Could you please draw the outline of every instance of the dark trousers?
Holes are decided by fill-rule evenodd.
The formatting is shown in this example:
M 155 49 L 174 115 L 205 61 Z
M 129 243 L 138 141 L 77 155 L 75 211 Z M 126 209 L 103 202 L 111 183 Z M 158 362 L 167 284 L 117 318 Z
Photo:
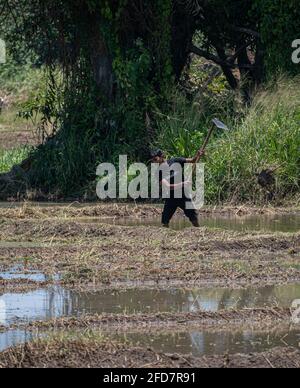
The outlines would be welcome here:
M 186 203 L 188 202 L 192 202 L 191 200 L 183 198 L 184 199 L 168 199 L 166 200 L 163 212 L 162 219 L 162 224 L 166 226 L 169 225 L 169 224 L 177 209 L 179 208 L 183 210 L 187 218 L 194 224 L 198 222 L 198 215 L 196 209 L 187 209 L 186 207 Z

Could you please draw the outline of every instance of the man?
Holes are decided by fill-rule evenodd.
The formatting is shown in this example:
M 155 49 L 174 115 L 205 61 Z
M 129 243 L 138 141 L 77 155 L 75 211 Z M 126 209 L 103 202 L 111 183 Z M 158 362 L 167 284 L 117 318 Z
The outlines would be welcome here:
M 187 196 L 185 192 L 185 187 L 190 186 L 192 182 L 184 181 L 184 176 L 177 177 L 176 172 L 171 172 L 168 177 L 161 173 L 160 176 L 160 184 L 166 187 L 170 193 L 170 198 L 166 199 L 162 217 L 162 225 L 168 229 L 169 224 L 177 209 L 181 208 L 194 227 L 199 227 L 198 214 L 192 203 L 192 199 Z M 162 150 L 156 150 L 151 155 L 151 161 L 163 167 L 164 163 L 169 168 L 177 164 L 181 166 L 183 172 L 185 163 L 194 164 L 206 154 L 201 149 L 194 158 L 173 158 L 167 161 L 165 155 Z M 176 197 L 175 192 L 177 192 L 181 190 L 180 198 Z M 187 206 L 188 203 L 193 206 Z

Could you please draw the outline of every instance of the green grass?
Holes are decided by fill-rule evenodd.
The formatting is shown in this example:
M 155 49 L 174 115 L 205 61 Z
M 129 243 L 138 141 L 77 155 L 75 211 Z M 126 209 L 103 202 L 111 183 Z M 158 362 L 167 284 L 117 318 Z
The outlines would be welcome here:
M 10 107 L 3 110 L 0 115 L 0 132 L 3 131 L 8 131 L 12 132 L 17 131 L 27 131 L 34 130 L 35 126 L 33 122 L 24 118 L 18 116 L 18 109 L 14 106 L 10 106 Z
M 190 101 L 181 92 L 172 90 L 170 99 L 168 112 L 152 112 L 153 127 L 157 129 L 157 138 L 153 145 L 164 149 L 169 156 L 192 156 L 200 147 L 210 126 L 211 119 L 217 117 L 225 122 L 231 129 L 231 133 L 216 132 L 208 148 L 206 163 L 206 202 L 215 204 L 227 202 L 242 203 L 246 202 L 261 203 L 265 201 L 266 193 L 258 186 L 256 174 L 267 168 L 276 168 L 276 180 L 275 195 L 280 200 L 287 197 L 296 198 L 300 189 L 300 79 L 283 77 L 278 81 L 258 92 L 250 109 L 242 109 L 240 100 L 234 92 L 227 89 L 221 77 L 214 82 L 214 88 L 208 92 L 200 88 Z M 96 108 L 92 102 L 88 118 L 80 111 L 76 112 L 64 130 L 60 130 L 55 143 L 51 142 L 39 152 L 36 161 L 37 181 L 32 183 L 49 190 L 59 191 L 63 193 L 79 189 L 91 182 L 94 191 L 94 178 L 97 162 L 104 158 L 106 146 L 112 155 L 129 154 L 134 147 L 133 143 L 120 143 L 118 139 L 114 139 L 115 134 L 112 130 L 107 137 L 113 137 L 111 142 L 99 135 L 95 136 L 93 117 Z M 27 66 L 19 68 L 9 63 L 0 67 L 0 93 L 8 95 L 11 99 L 10 109 L 5 109 L 0 117 L 0 130 L 21 130 L 33 128 L 34 124 L 21 118 L 16 118 L 17 111 L 35 102 L 35 98 L 44 86 L 43 71 Z M 0 173 L 5 173 L 28 156 L 30 151 L 27 146 L 7 151 L 0 150 Z
M 40 90 L 41 86 L 43 83 L 44 74 L 43 69 L 39 69 L 35 68 L 30 65 L 22 65 L 22 66 L 15 64 L 9 59 L 7 63 L 0 65 L 0 90 L 2 95 L 12 96 L 13 100 L 13 103 L 26 100 L 26 98 Z
M 25 110 L 28 104 L 29 104 L 36 100 L 37 98 L 45 88 L 45 73 L 43 68 L 35 68 L 29 64 L 25 65 L 16 65 L 8 56 L 8 61 L 0 66 L 0 97 L 5 99 L 5 105 L 0 114 L 0 130 L 9 131 L 18 131 L 31 130 L 36 127 L 41 115 L 37 115 L 31 119 L 33 120 L 28 120 L 24 117 L 20 117 L 19 112 Z
M 180 92 L 175 90 L 170 90 L 170 108 L 168 114 L 164 114 L 160 112 L 155 112 L 158 137 L 154 145 L 161 148 L 170 156 L 179 155 L 188 157 L 197 152 L 204 140 L 211 125 L 211 120 L 216 117 L 231 125 L 234 123 L 232 112 L 240 109 L 232 91 L 227 89 L 222 85 L 218 91 L 209 95 L 202 93 L 196 95 L 192 101 L 187 100 L 185 96 Z M 240 111 L 237 115 L 240 116 Z
M 247 201 L 254 202 L 260 202 L 265 198 L 265 194 L 258 185 L 255 174 L 267 168 L 276 168 L 276 186 L 274 190 L 277 198 L 281 199 L 298 193 L 300 188 L 300 78 L 291 79 L 281 78 L 276 84 L 258 93 L 254 100 L 253 104 L 242 121 L 234 126 L 232 132 L 224 136 L 212 145 L 207 164 L 206 179 L 206 195 L 210 202 L 243 202 Z
M 29 147 L 22 147 L 12 150 L 1 150 L 0 148 L 0 174 L 9 172 L 13 166 L 14 166 L 20 163 L 25 159 L 28 157 L 30 151 Z

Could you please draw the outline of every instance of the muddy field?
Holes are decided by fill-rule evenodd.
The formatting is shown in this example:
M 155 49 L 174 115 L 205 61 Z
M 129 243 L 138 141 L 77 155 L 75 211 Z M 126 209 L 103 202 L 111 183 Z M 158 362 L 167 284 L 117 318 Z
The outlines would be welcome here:
M 184 367 L 197 366 L 245 367 L 250 366 L 273 367 L 299 367 L 300 326 L 293 322 L 292 302 L 300 297 L 300 208 L 254 208 L 240 207 L 206 208 L 201 211 L 202 227 L 194 230 L 184 222 L 180 213 L 169 231 L 159 226 L 160 206 L 142 205 L 84 205 L 74 204 L 32 205 L 2 204 L 0 211 L 0 349 L 0 366 L 18 367 L 55 366 L 125 366 Z M 39 358 L 48 349 L 47 357 Z M 85 355 L 81 357 L 83 347 Z
M 10 349 L 0 354 L 0 367 L 11 368 L 65 368 L 69 367 L 76 368 L 84 367 L 97 368 L 100 366 L 104 368 L 115 368 L 119 367 L 128 368 L 214 368 L 299 368 L 300 364 L 300 352 L 292 348 L 275 348 L 271 351 L 248 355 L 242 354 L 218 356 L 209 356 L 200 358 L 196 358 L 188 355 L 170 354 L 158 353 L 152 350 L 109 342 L 84 339 L 71 340 L 69 339 L 60 338 L 49 341 L 40 341 Z

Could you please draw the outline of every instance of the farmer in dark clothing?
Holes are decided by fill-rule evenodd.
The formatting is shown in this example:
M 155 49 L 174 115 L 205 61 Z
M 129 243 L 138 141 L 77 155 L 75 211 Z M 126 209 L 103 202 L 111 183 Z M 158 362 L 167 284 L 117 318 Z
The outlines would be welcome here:
M 164 227 L 169 227 L 169 224 L 177 209 L 181 208 L 194 226 L 199 228 L 199 223 L 197 211 L 193 205 L 192 199 L 187 196 L 185 192 L 185 187 L 191 185 L 192 182 L 184 181 L 184 175 L 182 172 L 186 163 L 195 164 L 198 160 L 204 156 L 205 152 L 200 150 L 194 158 L 173 158 L 167 161 L 164 154 L 161 150 L 157 150 L 152 153 L 151 157 L 152 163 L 158 163 L 162 168 L 165 164 L 169 168 L 173 166 L 180 165 L 182 168 L 180 177 L 176 173 L 176 169 L 168 175 L 161 173 L 159 178 L 161 185 L 166 187 L 169 191 L 170 195 L 168 199 L 166 199 L 162 217 L 162 223 Z M 182 195 L 178 195 L 179 192 Z M 188 204 L 192 206 L 187 206 Z

